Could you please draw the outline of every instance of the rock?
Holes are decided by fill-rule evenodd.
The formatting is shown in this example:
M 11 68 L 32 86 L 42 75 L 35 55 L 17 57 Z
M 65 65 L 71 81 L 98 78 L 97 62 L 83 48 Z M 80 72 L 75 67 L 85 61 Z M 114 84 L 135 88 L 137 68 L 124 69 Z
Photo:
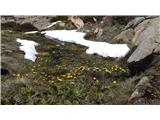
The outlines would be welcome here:
M 159 16 L 154 16 L 150 15 L 152 16 L 147 16 L 145 17 L 146 19 L 150 19 L 158 17 Z
M 160 43 L 154 50 L 154 52 L 160 54 Z
M 106 16 L 102 18 L 102 22 L 100 22 L 106 26 L 112 26 L 113 24 L 113 17 L 111 16 Z
M 27 31 L 42 30 L 47 29 L 49 25 L 50 26 L 52 24 L 51 19 L 55 16 L 46 17 L 48 16 L 44 17 L 46 16 L 12 16 L 10 17 L 2 17 L 2 28 L 4 25 L 5 29 L 6 27 L 9 23 L 11 27 L 11 25 L 13 26 L 20 30 L 23 28 L 24 30 L 27 26 L 27 29 L 22 31 Z M 29 28 L 31 29 L 28 29 Z
M 148 27 L 148 25 L 149 25 L 151 20 L 147 19 L 148 20 L 145 20 L 139 24 L 134 28 L 135 33 L 141 29 L 144 28 Z
M 160 78 L 160 74 L 159 76 L 154 75 L 152 76 L 151 74 L 150 76 L 146 76 L 142 77 L 138 83 L 135 87 L 134 91 L 128 100 L 130 103 L 135 104 L 159 104 L 160 102 L 160 80 L 159 82 Z
M 97 38 L 100 38 L 103 33 L 103 29 L 101 28 L 95 28 L 97 29 L 93 32 L 95 33 Z
M 144 31 L 144 29 L 146 28 L 142 27 L 141 28 L 135 31 L 135 34 L 132 40 L 130 41 L 135 45 L 137 44 L 135 43 L 140 34 Z
M 145 76 L 146 77 L 142 77 L 141 79 L 135 87 L 135 90 L 134 91 L 128 100 L 130 102 L 135 99 L 138 98 L 143 97 L 147 88 L 151 86 L 150 81 L 150 79 L 149 78 Z
M 131 27 L 130 29 L 128 29 L 124 31 L 123 31 L 118 35 L 113 39 L 119 40 L 126 41 L 131 41 L 134 35 L 134 31 Z
M 39 29 L 37 27 L 32 24 L 28 22 L 21 24 L 17 24 L 14 30 L 22 32 L 33 31 L 37 31 Z
M 159 24 L 160 20 L 160 16 L 159 18 L 155 18 L 154 20 L 151 20 L 151 24 L 139 35 L 135 41 L 135 44 L 138 45 L 137 49 L 135 50 L 129 58 L 128 61 L 128 63 L 135 62 L 137 62 L 152 54 L 153 53 L 159 53 L 160 47 L 159 49 L 160 45 L 160 34 L 159 30 L 160 26 Z
M 69 15 L 68 20 L 72 20 L 71 21 L 75 26 L 77 29 L 83 28 L 84 24 L 83 20 L 76 16 L 70 16 Z
M 11 22 L 15 22 L 15 20 L 14 16 L 8 16 L 4 17 L 1 17 L 1 24 L 3 24 Z
M 135 27 L 140 23 L 145 20 L 145 17 L 137 17 L 131 21 L 125 26 L 124 30 L 131 28 L 134 28 Z

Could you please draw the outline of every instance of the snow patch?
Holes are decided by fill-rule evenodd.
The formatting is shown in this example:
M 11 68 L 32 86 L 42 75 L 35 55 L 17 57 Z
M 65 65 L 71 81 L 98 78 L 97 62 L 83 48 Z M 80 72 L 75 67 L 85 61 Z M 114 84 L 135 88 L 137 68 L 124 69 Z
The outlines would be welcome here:
M 58 21 L 54 22 L 50 25 L 45 28 L 47 29 L 57 24 L 58 23 L 63 22 L 61 21 Z
M 130 50 L 127 45 L 128 44 L 112 44 L 105 42 L 98 42 L 87 40 L 84 39 L 84 37 L 86 33 L 78 32 L 75 30 L 54 30 L 50 31 L 47 31 L 43 32 L 47 38 L 55 38 L 61 41 L 73 43 L 79 44 L 85 46 L 89 48 L 86 51 L 87 54 L 93 54 L 95 53 L 100 55 L 104 57 L 108 57 L 117 58 L 124 57 Z
M 39 31 L 28 31 L 30 32 L 25 32 L 25 34 L 34 34 L 38 32 Z
M 19 47 L 20 50 L 25 52 L 24 58 L 27 59 L 31 60 L 31 61 L 35 62 L 36 58 L 36 54 L 38 54 L 36 51 L 35 46 L 38 46 L 39 44 L 33 41 L 27 40 L 25 40 L 17 38 L 16 41 L 22 45 Z

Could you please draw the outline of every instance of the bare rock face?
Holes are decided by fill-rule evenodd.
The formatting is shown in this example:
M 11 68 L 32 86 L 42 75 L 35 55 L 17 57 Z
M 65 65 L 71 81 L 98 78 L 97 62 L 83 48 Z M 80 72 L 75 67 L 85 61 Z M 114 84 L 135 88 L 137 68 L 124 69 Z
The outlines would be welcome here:
M 133 66 L 136 66 L 135 69 L 140 69 L 138 68 L 143 67 L 144 64 L 149 63 L 148 61 L 151 61 L 153 55 L 151 54 L 159 54 L 160 52 L 160 17 L 156 16 L 147 16 L 145 17 L 137 17 L 129 22 L 125 27 L 121 33 L 115 37 L 114 36 L 114 40 L 118 40 L 132 44 L 136 48 L 130 56 L 127 61 L 131 68 L 133 69 Z
M 160 71 L 160 45 L 160 17 L 149 17 L 135 27 L 134 30 L 135 34 L 131 41 L 135 46 L 138 46 L 136 48 L 130 56 L 127 61 L 128 62 L 128 66 L 130 70 L 132 75 L 139 75 L 139 73 L 144 76 L 139 81 L 129 99 L 129 102 L 134 102 L 131 104 L 159 104 L 160 102 L 160 92 L 159 90 L 160 86 L 159 82 L 160 78 L 159 70 Z
M 150 79 L 149 78 L 145 76 L 146 77 L 141 78 L 141 79 L 135 87 L 135 89 L 128 101 L 131 102 L 133 100 L 137 98 L 143 97 L 147 88 L 151 86 L 150 82 L 149 84 Z
M 150 23 L 146 29 L 142 32 L 141 33 L 137 38 L 135 41 L 135 44 L 139 46 L 137 48 L 129 58 L 127 62 L 129 63 L 133 62 L 137 62 L 145 58 L 153 53 L 159 53 L 160 51 L 160 17 L 150 20 Z
M 128 100 L 129 103 L 134 104 L 160 104 L 160 83 L 159 79 L 160 81 L 160 76 L 158 75 L 153 75 L 155 76 L 149 75 L 151 76 L 143 76 L 136 85 L 131 95 Z
M 136 17 L 136 18 L 129 22 L 124 29 L 125 31 L 127 29 L 136 27 L 138 24 L 145 20 L 145 17 Z
M 130 29 L 128 29 L 124 31 L 123 31 L 118 35 L 113 39 L 115 39 L 125 41 L 131 41 L 134 36 L 134 31 L 131 27 Z

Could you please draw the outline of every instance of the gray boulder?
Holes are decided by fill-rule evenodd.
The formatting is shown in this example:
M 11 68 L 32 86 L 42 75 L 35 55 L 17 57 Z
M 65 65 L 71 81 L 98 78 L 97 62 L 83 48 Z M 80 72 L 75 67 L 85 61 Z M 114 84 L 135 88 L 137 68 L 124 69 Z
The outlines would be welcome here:
M 131 41 L 134 36 L 134 31 L 131 27 L 130 29 L 128 29 L 124 31 L 123 31 L 118 35 L 113 39 L 115 40 L 127 41 Z
M 134 28 L 135 27 L 140 23 L 145 20 L 145 17 L 137 17 L 131 21 L 125 26 L 124 30 L 131 28 Z
M 146 29 L 145 27 L 145 30 L 141 32 L 141 34 L 139 35 L 135 41 L 135 44 L 138 45 L 137 49 L 132 53 L 128 60 L 128 63 L 135 62 L 137 62 L 152 54 L 153 53 L 159 53 L 160 51 L 160 17 L 156 18 L 155 18 L 151 20 L 150 19 L 150 23 Z

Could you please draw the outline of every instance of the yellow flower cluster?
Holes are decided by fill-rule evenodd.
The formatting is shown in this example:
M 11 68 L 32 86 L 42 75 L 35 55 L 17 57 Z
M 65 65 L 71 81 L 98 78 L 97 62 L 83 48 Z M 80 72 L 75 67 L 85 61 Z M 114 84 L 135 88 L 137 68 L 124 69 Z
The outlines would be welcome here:
M 83 74 L 85 70 L 86 71 L 101 72 L 105 72 L 109 74 L 112 74 L 114 72 L 127 72 L 127 70 L 117 65 L 114 65 L 110 67 L 102 67 L 104 68 L 97 67 L 93 67 L 83 66 L 84 65 L 76 67 L 69 68 L 62 66 L 57 66 L 58 70 L 63 69 L 67 70 L 68 72 L 65 74 L 57 76 L 56 79 L 59 81 L 68 80 L 72 80 Z M 97 80 L 95 77 L 92 79 Z
M 115 65 L 109 68 L 111 72 L 127 72 L 127 70 L 117 65 Z
M 77 76 L 78 75 L 69 73 L 67 74 L 61 75 L 56 77 L 56 78 L 58 81 L 69 80 L 77 78 Z
M 20 77 L 20 76 L 19 72 L 18 74 L 11 74 L 16 77 Z

